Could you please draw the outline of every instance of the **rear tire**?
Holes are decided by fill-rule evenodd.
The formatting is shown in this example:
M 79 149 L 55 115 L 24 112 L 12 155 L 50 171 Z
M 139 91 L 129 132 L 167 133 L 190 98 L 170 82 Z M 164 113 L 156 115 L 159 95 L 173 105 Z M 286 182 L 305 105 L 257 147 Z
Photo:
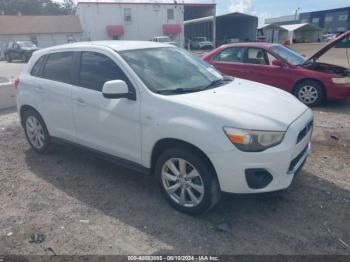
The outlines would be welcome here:
M 297 85 L 295 89 L 294 94 L 301 102 L 308 106 L 315 106 L 319 105 L 323 103 L 325 99 L 325 94 L 324 87 L 319 82 L 312 80 L 307 80 L 303 81 L 298 84 Z
M 25 133 L 27 140 L 35 152 L 42 154 L 48 153 L 51 145 L 51 139 L 49 134 L 45 123 L 40 115 L 34 110 L 29 109 L 23 113 L 23 125 Z
M 161 190 L 167 201 L 176 209 L 184 213 L 192 215 L 199 215 L 213 208 L 221 198 L 221 194 L 219 184 L 216 177 L 215 172 L 206 160 L 201 157 L 192 150 L 182 147 L 180 148 L 172 148 L 165 151 L 161 154 L 156 163 L 155 171 L 160 184 Z

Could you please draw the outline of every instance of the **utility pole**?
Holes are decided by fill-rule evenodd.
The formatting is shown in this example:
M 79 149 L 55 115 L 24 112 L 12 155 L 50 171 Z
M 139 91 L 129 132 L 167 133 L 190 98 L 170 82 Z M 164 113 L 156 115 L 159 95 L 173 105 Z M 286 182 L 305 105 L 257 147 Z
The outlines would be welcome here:
M 301 9 L 299 6 L 295 11 L 295 20 L 299 19 L 298 18 L 298 14 Z

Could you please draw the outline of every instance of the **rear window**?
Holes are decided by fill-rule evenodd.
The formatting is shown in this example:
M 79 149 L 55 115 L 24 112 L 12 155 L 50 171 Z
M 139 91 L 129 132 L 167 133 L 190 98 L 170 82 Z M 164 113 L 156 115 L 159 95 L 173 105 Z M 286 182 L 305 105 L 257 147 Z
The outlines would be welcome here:
M 52 80 L 70 84 L 72 83 L 72 67 L 74 52 L 57 52 L 59 53 L 54 53 L 49 55 L 46 62 L 44 70 L 42 75 L 44 78 Z
M 42 56 L 35 64 L 32 69 L 31 74 L 32 76 L 39 77 L 41 76 L 42 69 L 45 59 L 46 56 Z

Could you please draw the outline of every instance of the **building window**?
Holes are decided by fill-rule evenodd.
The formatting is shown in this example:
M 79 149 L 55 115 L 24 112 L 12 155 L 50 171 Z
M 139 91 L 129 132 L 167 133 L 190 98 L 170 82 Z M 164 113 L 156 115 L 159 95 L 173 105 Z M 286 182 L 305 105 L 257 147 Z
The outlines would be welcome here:
M 131 8 L 124 8 L 124 21 L 127 23 L 131 23 L 132 21 Z
M 310 21 L 307 19 L 303 19 L 302 18 L 301 23 L 308 23 Z
M 170 20 L 174 20 L 174 9 L 168 9 L 167 12 L 167 19 Z
M 341 33 L 339 32 L 345 32 L 346 30 L 346 28 L 344 27 L 338 27 L 337 30 L 337 32 Z
M 325 22 L 332 22 L 333 21 L 333 17 L 332 16 L 328 16 L 326 17 L 325 18 Z
M 318 18 L 313 18 L 312 21 L 312 23 L 317 24 L 318 24 L 320 19 Z
M 38 41 L 37 36 L 33 35 L 31 36 L 30 37 L 30 41 L 36 45 L 38 45 Z
M 344 14 L 346 15 L 340 15 L 338 20 L 341 21 L 347 21 L 348 17 L 348 15 Z

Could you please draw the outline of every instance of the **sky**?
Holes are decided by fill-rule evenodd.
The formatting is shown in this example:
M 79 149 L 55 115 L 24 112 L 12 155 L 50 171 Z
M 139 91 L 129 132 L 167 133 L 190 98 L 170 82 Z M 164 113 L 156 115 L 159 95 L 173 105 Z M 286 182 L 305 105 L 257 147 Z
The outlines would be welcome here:
M 232 12 L 236 11 L 255 15 L 259 17 L 259 23 L 262 24 L 265 18 L 281 16 L 286 15 L 291 15 L 295 14 L 296 9 L 300 8 L 300 12 L 318 11 L 321 10 L 350 6 L 350 0 L 217 0 L 217 10 L 218 14 L 223 14 L 228 12 Z
M 350 0 L 177 0 L 177 2 L 217 2 L 217 14 L 223 14 L 231 12 L 240 12 L 255 15 L 259 17 L 259 24 L 263 24 L 265 18 L 267 18 L 294 14 L 296 9 L 300 8 L 300 12 L 305 12 L 322 10 L 350 6 Z M 163 1 L 168 2 L 171 0 L 153 0 L 153 1 L 157 2 L 161 2 Z M 145 1 L 143 0 L 123 0 L 128 2 L 133 1 Z M 61 3 L 64 0 L 54 0 Z M 147 0 L 147 2 L 152 1 L 152 0 Z M 104 1 L 100 0 L 102 2 Z

